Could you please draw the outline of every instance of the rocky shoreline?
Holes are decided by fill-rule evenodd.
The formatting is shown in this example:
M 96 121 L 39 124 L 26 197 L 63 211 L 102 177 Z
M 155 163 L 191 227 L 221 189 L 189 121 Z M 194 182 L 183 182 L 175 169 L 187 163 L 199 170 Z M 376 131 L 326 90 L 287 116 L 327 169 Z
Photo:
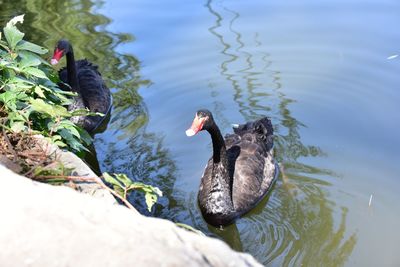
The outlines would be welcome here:
M 17 174 L 4 167 L 4 162 L 0 167 L 0 174 L 2 185 L 0 189 L 0 203 L 2 212 L 2 226 L 0 230 L 0 242 L 7 245 L 0 250 L 0 262 L 5 266 L 145 266 L 262 266 L 249 254 L 235 252 L 220 240 L 203 236 L 183 230 L 168 220 L 145 217 L 117 203 L 111 194 L 96 183 L 78 183 L 75 189 L 62 186 L 54 186 L 33 181 Z M 79 158 L 73 153 L 63 151 L 54 146 L 48 150 L 51 155 L 55 155 L 65 166 L 74 168 L 73 176 L 94 177 L 94 172 Z

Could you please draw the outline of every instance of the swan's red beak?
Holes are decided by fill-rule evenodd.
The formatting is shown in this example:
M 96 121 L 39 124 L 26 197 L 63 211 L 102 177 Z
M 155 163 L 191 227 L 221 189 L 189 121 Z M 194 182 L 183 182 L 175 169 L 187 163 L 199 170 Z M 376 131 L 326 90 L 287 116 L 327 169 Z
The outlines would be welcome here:
M 191 126 L 187 131 L 186 129 L 186 134 L 189 138 L 190 137 L 196 134 L 200 131 L 202 130 L 205 120 L 205 118 L 199 118 L 196 113 L 196 115 Z
M 61 49 L 56 48 L 54 52 L 53 56 L 51 60 L 51 64 L 54 65 L 58 64 L 58 63 L 63 55 L 63 52 L 65 52 Z

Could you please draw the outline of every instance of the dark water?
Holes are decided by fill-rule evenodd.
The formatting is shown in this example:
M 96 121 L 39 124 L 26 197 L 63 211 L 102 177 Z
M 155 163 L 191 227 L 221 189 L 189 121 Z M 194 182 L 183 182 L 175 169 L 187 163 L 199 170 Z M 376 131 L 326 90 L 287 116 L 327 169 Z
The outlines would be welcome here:
M 96 149 L 102 171 L 126 173 L 133 178 L 160 187 L 165 195 L 157 205 L 152 215 L 190 224 L 209 235 L 223 239 L 234 249 L 251 253 L 266 266 L 400 266 L 399 233 L 400 137 L 400 57 L 395 57 L 400 51 L 400 2 L 396 1 L 177 1 L 17 1 L 0 1 L 2 26 L 12 15 L 27 13 L 23 28 L 29 39 L 52 49 L 57 39 L 64 36 L 72 41 L 78 57 L 86 57 L 98 64 L 113 93 L 114 107 L 107 131 L 96 135 Z M 211 154 L 210 137 L 204 133 L 189 139 L 184 134 L 199 107 L 211 109 L 223 133 L 231 132 L 230 123 L 239 123 L 267 115 L 271 118 L 276 132 L 275 153 L 283 171 L 270 194 L 253 210 L 234 224 L 222 230 L 206 225 L 195 202 L 202 170 Z M 130 200 L 143 210 L 142 203 L 133 195 Z

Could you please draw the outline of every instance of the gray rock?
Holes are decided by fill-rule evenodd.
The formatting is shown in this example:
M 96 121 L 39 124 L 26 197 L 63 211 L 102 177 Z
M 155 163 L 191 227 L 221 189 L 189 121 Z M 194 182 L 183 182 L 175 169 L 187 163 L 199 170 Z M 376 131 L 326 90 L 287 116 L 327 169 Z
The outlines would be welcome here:
M 34 137 L 38 140 L 46 154 L 54 160 L 60 162 L 67 168 L 73 168 L 71 175 L 75 176 L 86 177 L 97 177 L 97 175 L 89 168 L 87 164 L 82 161 L 78 156 L 71 152 L 62 150 L 55 145 L 48 142 L 41 135 L 37 135 Z M 98 184 L 93 182 L 75 182 L 77 191 L 94 196 L 94 197 L 103 199 L 111 203 L 118 204 L 114 197 L 108 191 L 103 188 Z
M 59 187 L 35 182 L 12 172 L 3 166 L 0 166 L 0 208 L 1 212 L 0 243 L 0 260 L 1 266 L 38 266 L 42 267 L 51 266 L 162 266 L 262 266 L 249 255 L 235 252 L 220 240 L 201 236 L 176 227 L 173 223 L 166 220 L 144 217 L 133 212 L 123 206 L 117 205 L 79 193 L 67 187 Z
M 9 159 L 4 155 L 1 155 L 0 153 L 0 164 L 3 165 L 9 169 L 17 173 L 20 173 L 22 170 L 22 168 L 17 164 L 11 160 Z

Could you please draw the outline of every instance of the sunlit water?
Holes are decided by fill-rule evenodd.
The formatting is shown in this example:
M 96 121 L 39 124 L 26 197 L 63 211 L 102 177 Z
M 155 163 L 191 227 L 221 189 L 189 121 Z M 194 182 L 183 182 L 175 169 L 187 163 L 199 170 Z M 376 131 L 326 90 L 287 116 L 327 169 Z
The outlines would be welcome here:
M 96 135 L 95 143 L 101 171 L 126 173 L 134 179 L 159 186 L 165 194 L 151 215 L 191 225 L 210 235 L 224 240 L 234 249 L 247 252 L 268 266 L 400 266 L 399 242 L 400 202 L 400 138 L 400 57 L 395 57 L 400 51 L 400 2 L 392 1 L 161 1 L 155 2 L 114 0 L 105 2 L 77 1 L 50 2 L 42 1 L 2 3 L 1 20 L 5 21 L 15 14 L 26 13 L 30 39 L 51 48 L 59 37 L 70 38 L 79 57 L 87 57 L 98 64 L 113 93 L 114 108 L 107 130 Z M 275 131 L 275 153 L 282 169 L 281 175 L 268 196 L 255 209 L 232 225 L 221 230 L 207 225 L 201 215 L 197 205 L 197 192 L 203 168 L 211 154 L 211 140 L 206 132 L 188 139 L 184 134 L 199 107 L 211 109 L 223 133 L 230 133 L 231 125 L 266 116 L 271 118 Z M 140 196 L 131 196 L 130 200 L 145 212 Z

